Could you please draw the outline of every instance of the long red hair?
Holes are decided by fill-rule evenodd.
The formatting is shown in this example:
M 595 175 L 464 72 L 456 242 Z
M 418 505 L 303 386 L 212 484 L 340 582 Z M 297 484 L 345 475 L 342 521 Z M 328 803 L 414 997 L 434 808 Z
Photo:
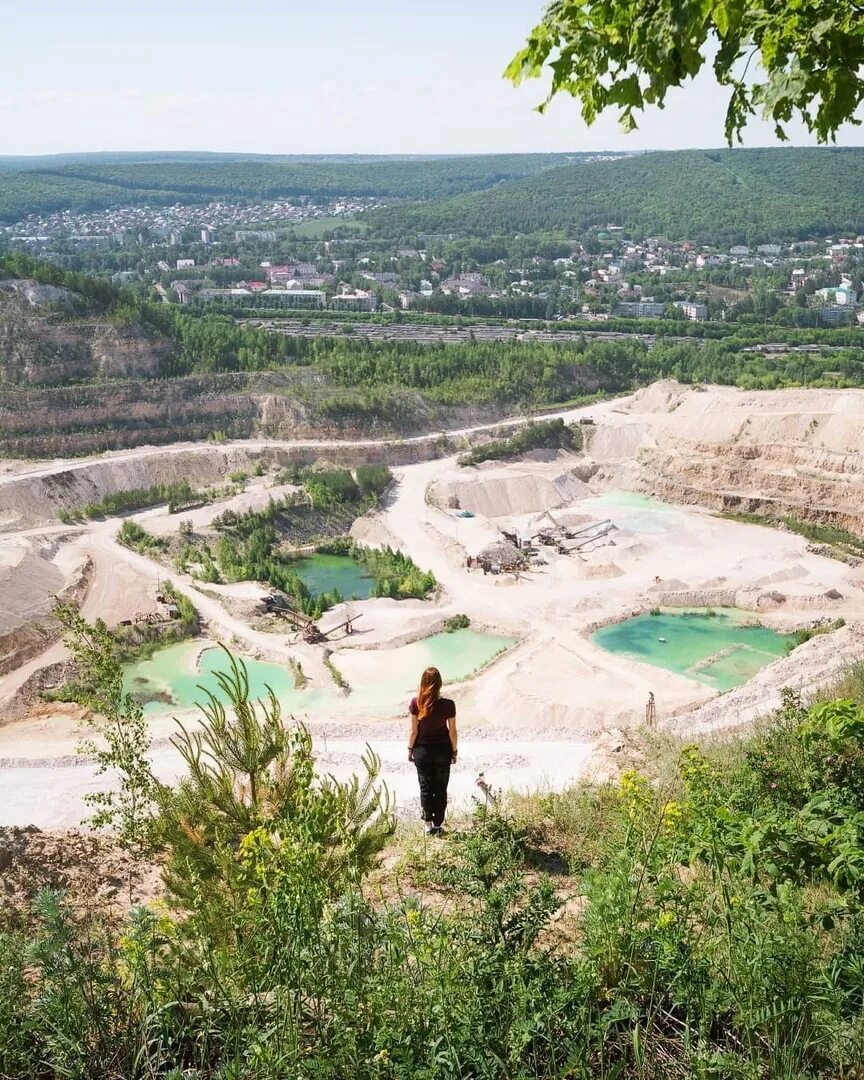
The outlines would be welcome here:
M 439 700 L 442 684 L 442 678 L 438 669 L 434 667 L 429 667 L 422 673 L 417 699 L 417 711 L 418 719 L 422 720 L 430 714 Z

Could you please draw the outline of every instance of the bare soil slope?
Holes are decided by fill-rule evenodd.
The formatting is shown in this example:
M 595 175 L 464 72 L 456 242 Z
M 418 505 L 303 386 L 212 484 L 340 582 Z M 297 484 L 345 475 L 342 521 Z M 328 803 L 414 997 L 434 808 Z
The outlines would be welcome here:
M 628 407 L 635 412 L 657 414 L 635 455 L 641 486 L 671 502 L 696 503 L 711 508 L 786 515 L 837 525 L 864 535 L 864 390 L 790 390 L 746 392 L 730 388 L 713 387 L 702 390 L 664 381 L 637 393 Z

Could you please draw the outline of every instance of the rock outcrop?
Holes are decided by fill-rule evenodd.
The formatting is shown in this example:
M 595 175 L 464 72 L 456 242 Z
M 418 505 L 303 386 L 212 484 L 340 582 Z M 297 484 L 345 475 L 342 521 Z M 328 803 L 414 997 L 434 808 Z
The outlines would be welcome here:
M 718 386 L 702 390 L 663 382 L 636 394 L 630 407 L 635 412 L 657 412 L 654 422 L 646 427 L 634 457 L 639 487 L 673 503 L 694 503 L 714 509 L 784 515 L 839 526 L 864 536 L 864 391 L 800 389 L 748 392 Z
M 167 340 L 136 325 L 117 327 L 104 319 L 75 316 L 75 295 L 68 290 L 25 280 L 0 280 L 0 381 L 15 386 L 58 386 L 85 380 L 130 378 L 147 379 L 155 377 L 170 347 Z

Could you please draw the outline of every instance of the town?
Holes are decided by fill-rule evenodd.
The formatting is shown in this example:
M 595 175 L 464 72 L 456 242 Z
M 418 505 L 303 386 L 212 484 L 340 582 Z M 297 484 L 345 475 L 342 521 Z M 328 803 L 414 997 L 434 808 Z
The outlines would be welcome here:
M 604 321 L 614 318 L 692 321 L 769 322 L 792 327 L 835 327 L 864 325 L 862 282 L 864 274 L 864 235 L 835 236 L 781 243 L 720 247 L 648 236 L 637 241 L 616 223 L 590 229 L 579 242 L 524 242 L 508 256 L 485 260 L 473 244 L 455 235 L 419 236 L 416 247 L 365 236 L 364 216 L 386 204 L 380 199 L 343 198 L 318 203 L 308 198 L 263 204 L 216 202 L 204 206 L 124 207 L 87 215 L 63 212 L 31 218 L 0 229 L 8 250 L 22 250 L 80 269 L 108 272 L 114 282 L 152 287 L 166 302 L 213 306 L 256 315 L 263 309 L 391 313 L 400 311 L 498 318 Z M 312 222 L 318 239 L 301 233 Z

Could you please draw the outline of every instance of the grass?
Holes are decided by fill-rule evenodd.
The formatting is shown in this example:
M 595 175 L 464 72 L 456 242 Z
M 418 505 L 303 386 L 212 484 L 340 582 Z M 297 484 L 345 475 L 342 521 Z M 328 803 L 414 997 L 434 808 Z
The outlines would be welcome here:
M 834 556 L 842 558 L 850 555 L 856 558 L 864 558 L 864 539 L 842 527 L 812 522 L 788 515 L 783 516 L 765 515 L 749 512 L 728 511 L 718 515 L 730 520 L 781 529 L 801 535 L 813 543 L 823 545 L 829 548 Z
M 329 672 L 334 683 L 337 687 L 347 693 L 350 693 L 351 688 L 349 684 L 337 667 L 329 655 L 324 657 L 323 662 Z
M 370 225 L 361 219 L 340 216 L 338 217 L 324 217 L 311 219 L 292 226 L 293 231 L 299 238 L 316 239 L 321 239 L 326 232 L 335 230 L 346 226 L 362 234 L 368 233 Z
M 305 688 L 309 681 L 303 669 L 301 662 L 293 658 L 289 658 L 288 662 L 295 688 L 299 690 Z

